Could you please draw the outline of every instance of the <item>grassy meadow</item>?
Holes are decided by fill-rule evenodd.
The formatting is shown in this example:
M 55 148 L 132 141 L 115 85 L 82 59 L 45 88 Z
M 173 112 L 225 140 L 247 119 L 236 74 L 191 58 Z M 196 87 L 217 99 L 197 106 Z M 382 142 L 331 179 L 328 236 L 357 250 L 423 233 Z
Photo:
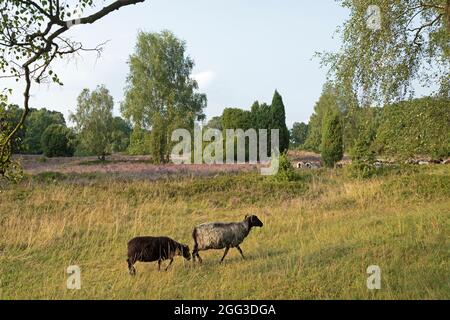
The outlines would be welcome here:
M 40 173 L 14 185 L 4 186 L 0 193 L 0 299 L 360 299 L 450 299 L 450 165 L 388 169 L 378 177 L 366 180 L 351 179 L 345 170 L 297 170 L 297 181 L 280 182 L 253 172 L 214 175 L 209 177 L 172 177 L 152 181 L 118 178 L 106 175 Z M 257 214 L 264 223 L 264 228 L 253 230 L 241 246 L 248 259 L 242 260 L 236 249 L 231 249 L 223 265 L 218 264 L 223 251 L 199 252 L 204 261 L 202 266 L 177 256 L 170 270 L 158 272 L 156 263 L 136 263 L 137 275 L 132 278 L 128 273 L 126 262 L 126 244 L 129 239 L 138 235 L 167 235 L 192 247 L 191 231 L 196 224 L 212 221 L 239 221 L 249 213 Z M 82 290 L 66 290 L 66 268 L 71 265 L 81 266 Z M 371 265 L 381 266 L 381 290 L 369 291 L 366 286 L 366 268 Z

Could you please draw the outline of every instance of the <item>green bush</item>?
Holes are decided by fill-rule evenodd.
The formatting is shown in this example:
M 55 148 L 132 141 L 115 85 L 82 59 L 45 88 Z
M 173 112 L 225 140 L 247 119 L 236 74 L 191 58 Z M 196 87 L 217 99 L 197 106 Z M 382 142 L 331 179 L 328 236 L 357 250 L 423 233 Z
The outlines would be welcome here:
M 66 127 L 58 124 L 54 124 L 49 126 L 42 134 L 41 143 L 45 156 L 50 157 L 69 157 L 73 156 L 75 150 L 73 144 L 74 139 L 74 135 L 72 131 Z
M 282 153 L 279 158 L 279 167 L 278 171 L 275 175 L 275 179 L 278 181 L 292 181 L 296 180 L 296 174 L 294 169 L 291 163 L 287 157 L 285 153 Z
M 367 162 L 363 162 L 355 161 L 357 162 L 352 162 L 352 164 L 348 166 L 345 167 L 345 170 L 348 176 L 352 177 L 350 178 L 365 179 L 370 178 L 376 176 L 378 172 L 381 168 L 377 169 L 376 167 L 371 164 Z

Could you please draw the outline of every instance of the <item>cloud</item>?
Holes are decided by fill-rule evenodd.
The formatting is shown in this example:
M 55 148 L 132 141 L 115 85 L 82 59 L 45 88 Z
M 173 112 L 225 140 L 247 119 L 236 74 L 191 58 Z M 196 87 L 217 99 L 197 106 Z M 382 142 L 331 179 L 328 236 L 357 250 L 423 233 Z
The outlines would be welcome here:
M 211 70 L 207 70 L 207 71 L 202 72 L 192 75 L 192 78 L 195 79 L 198 83 L 200 89 L 204 89 L 208 87 L 215 77 L 215 72 Z

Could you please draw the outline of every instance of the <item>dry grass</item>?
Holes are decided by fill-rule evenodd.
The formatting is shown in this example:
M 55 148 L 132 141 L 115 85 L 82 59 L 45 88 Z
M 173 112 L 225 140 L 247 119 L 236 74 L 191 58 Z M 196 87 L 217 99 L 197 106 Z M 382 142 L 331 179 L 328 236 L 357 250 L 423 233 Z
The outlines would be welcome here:
M 150 181 L 121 181 L 107 178 L 95 179 L 87 184 L 68 179 L 45 181 L 30 180 L 8 188 L 0 193 L 0 292 L 2 299 L 73 299 L 307 299 L 400 299 L 449 299 L 450 295 L 448 276 L 450 257 L 450 171 L 449 167 L 432 167 L 365 181 L 347 179 L 341 172 L 323 170 L 312 173 L 303 173 L 298 181 L 280 184 L 248 172 L 239 175 Z M 249 259 L 243 261 L 236 250 L 232 250 L 222 266 L 218 264 L 222 251 L 203 252 L 204 264 L 199 267 L 178 257 L 169 271 L 158 273 L 155 264 L 137 264 L 137 277 L 128 276 L 126 264 L 126 242 L 135 235 L 167 235 L 192 246 L 191 231 L 196 224 L 208 221 L 238 221 L 247 213 L 256 213 L 266 225 L 252 232 L 241 247 Z M 373 293 L 366 288 L 366 268 L 370 265 L 380 265 L 382 272 L 382 289 Z M 80 265 L 82 272 L 82 289 L 77 291 L 66 290 L 66 270 L 68 265 Z

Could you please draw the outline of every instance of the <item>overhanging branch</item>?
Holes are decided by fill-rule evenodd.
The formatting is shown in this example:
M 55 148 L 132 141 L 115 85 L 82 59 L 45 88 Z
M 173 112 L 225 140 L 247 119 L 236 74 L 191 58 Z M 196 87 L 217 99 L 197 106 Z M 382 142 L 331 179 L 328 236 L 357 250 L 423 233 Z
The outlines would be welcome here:
M 18 0 L 18 3 L 31 8 L 47 18 L 48 22 L 44 31 L 37 31 L 33 33 L 27 34 L 27 28 L 18 29 L 23 35 L 24 42 L 18 42 L 8 28 L 6 28 L 7 35 L 0 44 L 0 46 L 11 48 L 21 48 L 30 53 L 35 49 L 26 61 L 21 66 L 24 73 L 14 72 L 15 76 L 24 77 L 26 84 L 24 92 L 24 111 L 19 122 L 1 143 L 0 148 L 0 176 L 5 174 L 3 168 L 10 160 L 11 155 L 9 151 L 10 143 L 13 137 L 24 123 L 29 111 L 29 102 L 32 78 L 39 82 L 50 65 L 57 55 L 61 56 L 82 50 L 87 51 L 100 51 L 99 47 L 92 49 L 84 49 L 81 44 L 77 46 L 67 40 L 63 40 L 67 46 L 60 50 L 58 44 L 54 41 L 63 39 L 59 37 L 70 28 L 73 24 L 91 24 L 114 11 L 118 10 L 123 7 L 144 2 L 146 0 L 117 0 L 93 14 L 79 19 L 64 21 L 60 20 L 60 9 L 59 0 L 56 0 L 56 9 L 53 8 L 53 1 L 50 0 L 50 6 L 48 11 L 32 0 Z M 41 59 L 45 61 L 37 67 L 31 66 Z M 42 44 L 39 48 L 34 41 L 40 37 Z M 51 31 L 55 25 L 60 27 L 52 33 Z M 42 70 L 35 79 L 34 74 L 40 69 Z

